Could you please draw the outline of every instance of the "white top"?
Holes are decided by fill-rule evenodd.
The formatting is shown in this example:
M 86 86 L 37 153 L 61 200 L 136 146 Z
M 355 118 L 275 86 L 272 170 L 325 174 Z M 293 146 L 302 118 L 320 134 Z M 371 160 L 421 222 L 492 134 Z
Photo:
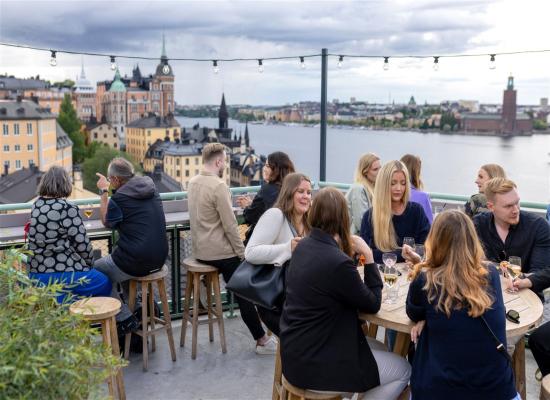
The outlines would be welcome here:
M 252 264 L 267 264 L 282 265 L 291 258 L 291 241 L 294 237 L 288 222 L 283 213 L 279 208 L 270 208 L 261 217 L 257 223 L 245 250 L 245 259 Z

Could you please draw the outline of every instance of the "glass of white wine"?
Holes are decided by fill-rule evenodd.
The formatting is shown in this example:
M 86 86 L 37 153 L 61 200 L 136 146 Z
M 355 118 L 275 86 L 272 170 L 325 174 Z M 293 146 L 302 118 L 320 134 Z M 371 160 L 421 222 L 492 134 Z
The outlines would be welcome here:
M 92 225 L 89 220 L 92 217 L 93 213 L 93 209 L 91 204 L 88 204 L 84 210 L 83 212 L 85 217 L 86 217 L 87 221 L 85 225 L 86 228 L 91 228 L 92 226 Z
M 508 267 L 508 271 L 512 280 L 512 284 L 510 289 L 508 290 L 511 292 L 515 292 L 519 291 L 513 286 L 513 281 L 518 278 L 521 274 L 522 270 L 521 269 L 521 258 L 516 256 L 510 256 L 508 260 L 509 263 Z
M 384 253 L 382 259 L 385 265 L 384 270 L 384 281 L 387 288 L 387 295 L 384 303 L 391 304 L 395 304 L 397 300 L 398 294 L 398 271 L 396 267 L 397 255 L 393 253 Z

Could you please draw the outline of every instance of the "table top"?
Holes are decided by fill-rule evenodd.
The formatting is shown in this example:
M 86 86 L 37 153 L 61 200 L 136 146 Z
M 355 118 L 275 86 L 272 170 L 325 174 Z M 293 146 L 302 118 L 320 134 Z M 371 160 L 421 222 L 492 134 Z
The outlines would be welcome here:
M 402 274 L 398 279 L 399 289 L 396 304 L 390 304 L 384 303 L 386 296 L 386 285 L 384 285 L 381 310 L 377 313 L 373 314 L 359 313 L 360 318 L 380 326 L 400 332 L 409 333 L 414 324 L 408 317 L 406 313 L 405 306 L 406 299 L 410 283 L 408 279 L 408 273 L 404 262 L 397 265 Z M 539 324 L 542 318 L 543 310 L 542 302 L 534 292 L 528 289 L 523 289 L 515 293 L 509 293 L 504 289 L 506 285 L 504 281 L 501 281 L 503 289 L 503 297 L 505 306 L 507 311 L 511 309 L 518 311 L 520 315 L 520 323 L 516 324 L 506 320 L 506 332 L 508 337 L 517 336 L 524 334 L 529 330 Z

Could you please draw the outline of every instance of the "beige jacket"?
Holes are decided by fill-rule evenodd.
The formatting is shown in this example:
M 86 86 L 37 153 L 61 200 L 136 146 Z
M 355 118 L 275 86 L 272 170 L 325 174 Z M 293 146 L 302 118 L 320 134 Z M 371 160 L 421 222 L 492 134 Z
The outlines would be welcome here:
M 193 254 L 195 258 L 207 261 L 231 258 L 236 256 L 244 259 L 244 246 L 240 238 L 237 222 L 232 208 L 231 195 L 225 182 L 216 175 L 206 171 L 202 171 L 190 180 L 188 188 L 188 203 Z

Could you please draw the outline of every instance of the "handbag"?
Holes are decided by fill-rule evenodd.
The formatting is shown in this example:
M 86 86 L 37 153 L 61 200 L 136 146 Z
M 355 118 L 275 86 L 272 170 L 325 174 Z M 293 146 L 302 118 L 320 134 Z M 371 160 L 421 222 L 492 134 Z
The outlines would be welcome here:
M 226 288 L 230 290 L 240 297 L 266 309 L 274 310 L 281 307 L 284 299 L 285 285 L 285 271 L 289 261 L 285 262 L 282 266 L 277 266 L 270 264 L 256 265 L 244 260 L 237 268 L 227 283 Z M 290 229 L 294 236 L 297 236 L 296 230 L 287 218 Z

